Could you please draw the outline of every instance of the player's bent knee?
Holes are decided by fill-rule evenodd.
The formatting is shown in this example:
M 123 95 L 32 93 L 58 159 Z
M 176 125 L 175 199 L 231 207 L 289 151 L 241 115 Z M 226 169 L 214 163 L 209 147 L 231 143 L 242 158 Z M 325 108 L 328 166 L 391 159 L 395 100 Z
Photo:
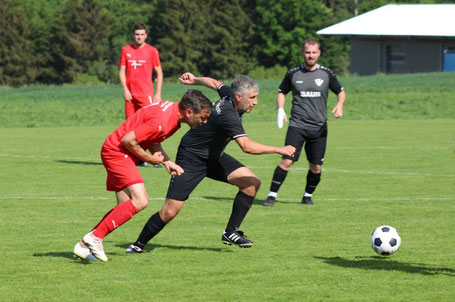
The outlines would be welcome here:
M 132 199 L 133 204 L 135 205 L 138 211 L 142 211 L 144 209 L 148 206 L 148 199 L 144 198 L 141 198 L 137 199 Z
M 241 188 L 241 191 L 248 195 L 253 196 L 255 196 L 259 189 L 261 185 L 261 181 L 259 178 L 255 177 L 248 177 L 243 184 L 245 185 Z
M 175 216 L 179 213 L 180 209 L 170 208 L 165 208 L 167 209 L 162 209 L 161 213 L 160 217 L 161 215 L 162 220 L 166 223 L 170 222 Z
M 286 171 L 287 171 L 291 168 L 294 163 L 294 161 L 288 159 L 284 159 L 280 162 L 279 167 Z

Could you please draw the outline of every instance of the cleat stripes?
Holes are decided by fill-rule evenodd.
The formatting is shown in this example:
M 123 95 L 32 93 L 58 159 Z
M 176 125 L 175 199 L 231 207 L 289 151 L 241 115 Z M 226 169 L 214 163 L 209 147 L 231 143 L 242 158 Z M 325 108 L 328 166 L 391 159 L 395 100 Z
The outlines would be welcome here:
M 227 245 L 231 245 L 233 244 L 237 245 L 242 248 L 248 248 L 252 246 L 253 246 L 253 242 L 250 240 L 246 239 L 242 231 L 235 231 L 227 234 L 224 230 L 222 237 L 222 242 Z

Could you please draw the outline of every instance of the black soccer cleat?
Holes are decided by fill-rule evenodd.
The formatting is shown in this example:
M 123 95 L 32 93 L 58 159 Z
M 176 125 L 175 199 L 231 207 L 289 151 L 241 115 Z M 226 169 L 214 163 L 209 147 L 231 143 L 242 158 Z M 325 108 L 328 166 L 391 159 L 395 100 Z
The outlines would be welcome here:
M 311 197 L 309 196 L 305 196 L 302 198 L 302 202 L 300 203 L 304 204 L 309 205 L 314 205 L 314 204 Z
M 127 248 L 126 253 L 132 254 L 141 253 L 143 252 L 143 249 L 140 247 L 133 244 L 132 244 Z
M 272 196 L 268 196 L 266 200 L 263 204 L 263 206 L 273 206 L 275 202 L 276 198 Z
M 242 248 L 249 248 L 253 246 L 253 242 L 251 240 L 247 239 L 246 238 L 246 237 L 242 231 L 237 230 L 232 232 L 226 233 L 227 232 L 223 231 L 222 239 L 222 242 L 227 245 L 233 245 L 231 244 L 237 245 Z

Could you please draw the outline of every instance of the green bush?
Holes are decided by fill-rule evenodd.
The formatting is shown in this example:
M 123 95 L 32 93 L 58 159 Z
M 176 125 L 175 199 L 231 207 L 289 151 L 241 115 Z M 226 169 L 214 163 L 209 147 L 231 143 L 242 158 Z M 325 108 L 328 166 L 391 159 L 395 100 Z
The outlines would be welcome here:
M 255 67 L 252 71 L 249 72 L 249 76 L 257 80 L 275 80 L 282 79 L 286 73 L 288 69 L 287 67 L 279 66 L 280 65 L 276 65 L 270 68 L 264 68 L 263 66 L 259 66 Z

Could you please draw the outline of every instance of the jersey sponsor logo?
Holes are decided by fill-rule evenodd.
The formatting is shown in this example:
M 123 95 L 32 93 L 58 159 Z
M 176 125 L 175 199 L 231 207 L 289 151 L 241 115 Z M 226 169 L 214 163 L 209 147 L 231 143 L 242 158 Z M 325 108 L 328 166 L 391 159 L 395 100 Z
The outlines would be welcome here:
M 321 86 L 323 84 L 324 80 L 319 78 L 314 80 L 316 81 L 315 82 L 317 86 Z
M 301 91 L 300 94 L 301 97 L 321 97 L 321 92 L 317 91 Z
M 128 62 L 131 62 L 131 66 L 135 68 L 133 69 L 137 69 L 138 66 L 142 66 L 144 62 L 145 64 L 146 62 L 146 60 L 128 60 Z
M 127 53 L 125 54 L 129 57 L 131 57 L 131 54 Z
M 296 84 L 300 84 L 304 82 L 302 81 L 296 81 Z

